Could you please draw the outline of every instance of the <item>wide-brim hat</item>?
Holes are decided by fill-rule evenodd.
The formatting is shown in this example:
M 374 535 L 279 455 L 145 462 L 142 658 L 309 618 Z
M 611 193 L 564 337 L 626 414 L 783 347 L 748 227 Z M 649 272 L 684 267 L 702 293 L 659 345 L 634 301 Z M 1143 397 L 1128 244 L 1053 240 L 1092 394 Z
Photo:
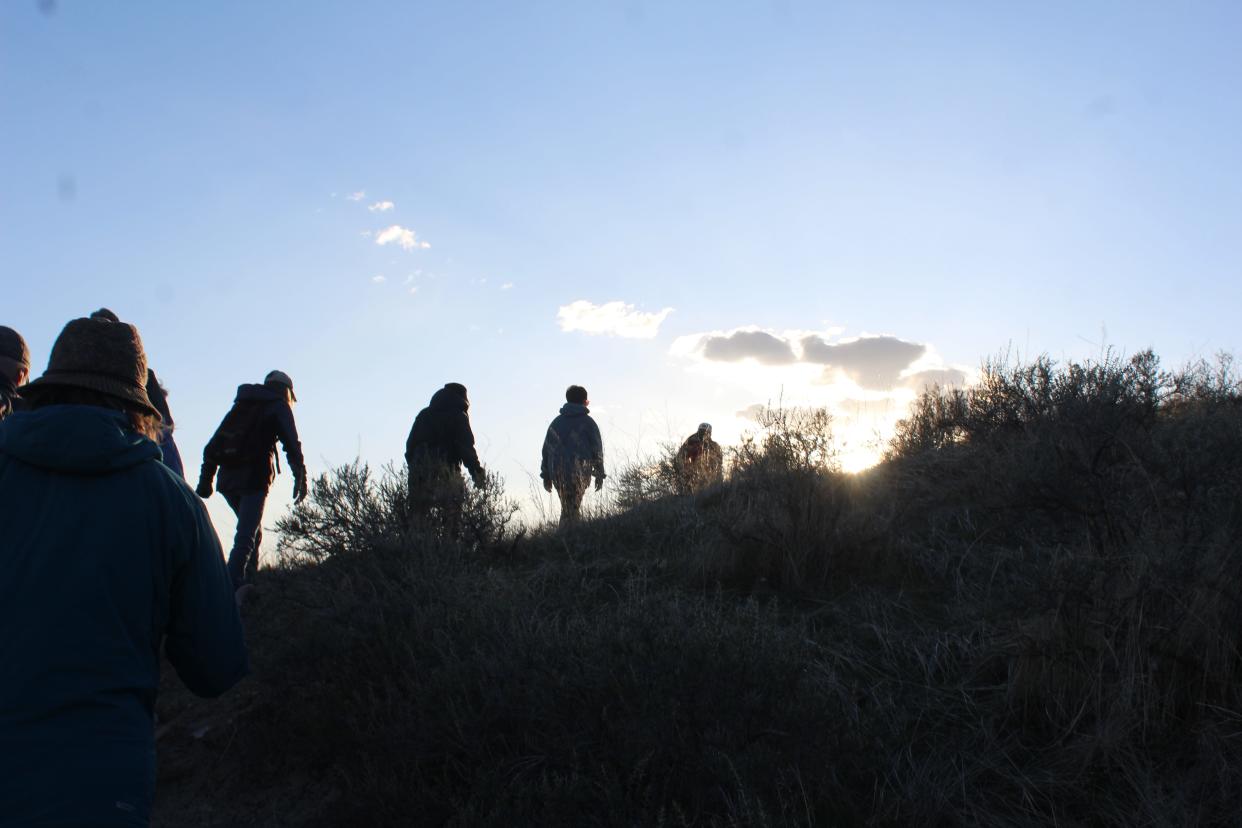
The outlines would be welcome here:
M 42 376 L 22 388 L 21 395 L 34 400 L 46 389 L 54 387 L 74 387 L 102 393 L 132 404 L 146 413 L 160 419 L 160 415 L 145 392 L 148 372 L 144 348 L 138 331 L 133 325 L 94 318 L 80 318 L 69 322 L 54 342 L 47 369 Z

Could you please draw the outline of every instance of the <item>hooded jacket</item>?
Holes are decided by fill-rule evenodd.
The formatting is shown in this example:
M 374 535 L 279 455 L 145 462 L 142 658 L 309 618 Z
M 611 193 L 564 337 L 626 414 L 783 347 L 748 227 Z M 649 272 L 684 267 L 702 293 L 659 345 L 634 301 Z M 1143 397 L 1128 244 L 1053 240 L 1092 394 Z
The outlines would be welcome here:
M 467 398 L 453 389 L 446 387 L 435 392 L 428 406 L 417 415 L 407 439 L 405 455 L 408 466 L 412 469 L 427 463 L 439 463 L 456 470 L 459 465 L 464 465 L 473 479 L 477 480 L 484 474 L 475 446 L 475 441 L 468 415 L 469 404 Z
M 154 780 L 153 708 L 159 681 L 160 647 L 187 687 L 199 696 L 218 696 L 249 672 L 241 625 L 216 534 L 199 498 L 161 462 L 158 446 L 130 430 L 124 414 L 93 406 L 59 405 L 18 413 L 0 423 L 0 734 L 0 820 L 15 824 L 131 825 L 148 808 Z
M 219 470 L 218 490 L 227 493 L 267 493 L 275 475 L 274 460 L 277 439 L 283 447 L 289 466 L 295 477 L 302 478 L 306 475 L 305 463 L 291 406 L 281 392 L 262 384 L 242 384 L 238 389 L 233 405 L 256 405 L 261 407 L 255 426 L 256 432 L 247 441 L 260 448 L 254 459 L 238 465 L 217 466 L 205 449 L 200 479 L 210 482 Z
M 542 450 L 541 478 L 545 480 L 560 480 L 592 475 L 599 479 L 605 478 L 602 440 L 598 426 L 589 415 L 589 409 L 582 404 L 566 403 L 548 428 Z

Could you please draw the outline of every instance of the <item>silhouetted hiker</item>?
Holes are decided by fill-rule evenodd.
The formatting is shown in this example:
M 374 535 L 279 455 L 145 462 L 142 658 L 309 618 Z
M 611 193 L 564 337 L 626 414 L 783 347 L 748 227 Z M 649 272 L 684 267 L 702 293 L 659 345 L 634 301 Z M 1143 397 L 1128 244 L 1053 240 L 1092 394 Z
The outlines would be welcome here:
M 24 402 L 17 392 L 17 388 L 24 384 L 29 375 L 30 355 L 26 343 L 18 332 L 8 327 L 0 326 L 0 420 L 4 419 L 11 412 L 24 408 Z
M 69 322 L 54 344 L 47 373 L 22 390 L 31 407 L 0 422 L 0 664 L 0 824 L 30 826 L 147 826 L 155 779 L 153 709 L 159 683 L 160 646 L 186 686 L 197 695 L 215 697 L 234 685 L 250 671 L 241 624 L 215 533 L 205 509 L 184 481 L 159 461 L 160 451 L 153 440 L 160 418 L 144 392 L 147 371 L 139 333 L 130 326 L 82 318 Z
M 723 453 L 720 446 L 712 438 L 712 426 L 708 423 L 701 423 L 696 432 L 685 440 L 676 455 L 675 464 L 677 488 L 679 494 L 691 494 L 721 480 L 723 471 Z
M 159 381 L 154 371 L 148 367 L 146 383 L 147 396 L 162 418 L 162 429 L 159 436 L 158 443 L 163 454 L 163 462 L 184 478 L 183 462 L 173 435 L 175 425 L 167 401 L 167 393 Z M 101 308 L 91 314 L 91 318 L 120 323 L 118 316 L 112 311 L 106 308 Z
M 557 491 L 561 506 L 560 524 L 564 526 L 579 519 L 581 503 L 593 475 L 596 490 L 601 491 L 605 477 L 602 440 L 598 427 L 589 414 L 589 400 L 587 390 L 581 386 L 571 385 L 566 392 L 566 402 L 547 430 L 542 449 L 541 477 L 546 491 Z
M 456 530 L 465 496 L 465 484 L 459 470 L 464 464 L 476 488 L 486 486 L 486 477 L 475 448 L 475 440 L 468 415 L 469 405 L 467 390 L 461 383 L 448 383 L 433 395 L 428 406 L 417 415 L 407 439 L 405 455 L 408 467 L 409 503 L 412 518 L 427 520 L 434 512 L 451 532 Z
M 252 579 L 257 570 L 262 536 L 261 522 L 267 496 L 274 477 L 277 439 L 281 443 L 294 478 L 293 497 L 295 503 L 301 503 L 308 491 L 307 473 L 292 409 L 296 399 L 291 378 L 283 372 L 274 370 L 267 374 L 263 384 L 244 384 L 239 386 L 234 403 L 204 449 L 202 466 L 196 491 L 202 498 L 210 498 L 218 469 L 217 488 L 237 517 L 237 526 L 227 565 L 234 586 L 239 589 Z

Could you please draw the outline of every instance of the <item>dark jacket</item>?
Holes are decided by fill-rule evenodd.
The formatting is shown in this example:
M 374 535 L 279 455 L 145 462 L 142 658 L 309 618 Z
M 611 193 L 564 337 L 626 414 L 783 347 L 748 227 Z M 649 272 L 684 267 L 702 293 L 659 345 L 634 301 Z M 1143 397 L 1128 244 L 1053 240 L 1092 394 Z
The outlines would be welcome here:
M 61 405 L 15 414 L 0 423 L 0 661 L 0 824 L 133 825 L 135 819 L 114 803 L 145 811 L 154 779 L 153 707 L 159 682 L 161 639 L 166 657 L 189 689 L 202 696 L 218 696 L 246 675 L 249 669 L 241 624 L 217 537 L 200 499 L 161 462 L 156 444 L 131 432 L 125 414 L 91 406 Z
M 275 474 L 274 462 L 277 440 L 282 444 L 290 469 L 296 478 L 303 478 L 306 473 L 304 459 L 291 406 L 281 392 L 260 384 L 242 384 L 238 389 L 234 405 L 251 405 L 262 406 L 257 420 L 256 433 L 247 441 L 260 448 L 254 459 L 237 465 L 216 465 L 205 449 L 200 480 L 211 481 L 219 470 L 218 490 L 223 493 L 264 493 L 269 490 Z
M 583 405 L 566 403 L 548 428 L 542 450 L 541 478 L 545 480 L 564 480 L 574 477 L 592 475 L 599 479 L 605 478 L 602 439 L 598 427 L 589 414 L 589 409 Z
M 407 439 L 405 457 L 411 470 L 429 463 L 441 464 L 455 470 L 463 464 L 474 480 L 482 478 L 483 470 L 475 448 L 475 441 L 468 415 L 469 404 L 467 399 L 450 388 L 442 388 L 433 395 L 429 405 L 417 415 Z
M 25 409 L 25 402 L 17 393 L 16 386 L 6 375 L 0 375 L 0 421 L 13 412 Z
M 153 370 L 149 369 L 146 390 L 149 399 L 161 416 L 161 431 L 158 443 L 163 455 L 163 462 L 180 476 L 184 478 L 184 469 L 181 456 L 173 435 L 175 425 L 170 410 L 167 400 L 167 393 L 158 380 Z
M 709 436 L 701 432 L 697 432 L 684 441 L 676 455 L 675 464 L 680 489 L 691 491 L 719 482 L 722 478 L 723 468 L 723 452 L 720 446 Z

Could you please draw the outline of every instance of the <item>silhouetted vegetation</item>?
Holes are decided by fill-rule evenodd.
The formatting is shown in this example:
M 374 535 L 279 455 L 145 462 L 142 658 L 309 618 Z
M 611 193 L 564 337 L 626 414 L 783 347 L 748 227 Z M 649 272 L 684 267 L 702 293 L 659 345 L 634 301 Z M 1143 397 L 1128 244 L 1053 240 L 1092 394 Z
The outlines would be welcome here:
M 462 825 L 1221 824 L 1242 813 L 1242 592 L 1242 388 L 1228 358 L 1167 373 L 1147 354 L 1083 364 L 986 365 L 977 386 L 925 393 L 900 427 L 883 464 L 858 476 L 837 469 L 826 411 L 770 411 L 732 456 L 726 482 L 693 497 L 673 497 L 662 458 L 626 471 L 620 506 L 565 532 L 517 530 L 497 484 L 475 494 L 459 537 L 407 523 L 402 475 L 346 466 L 316 481 L 310 499 L 282 524 L 283 567 L 261 573 L 258 597 L 244 608 L 257 673 L 246 694 L 213 707 L 213 730 L 193 736 L 207 712 L 168 730 L 161 808 L 165 825 Z M 177 756 L 201 757 L 191 774 Z

